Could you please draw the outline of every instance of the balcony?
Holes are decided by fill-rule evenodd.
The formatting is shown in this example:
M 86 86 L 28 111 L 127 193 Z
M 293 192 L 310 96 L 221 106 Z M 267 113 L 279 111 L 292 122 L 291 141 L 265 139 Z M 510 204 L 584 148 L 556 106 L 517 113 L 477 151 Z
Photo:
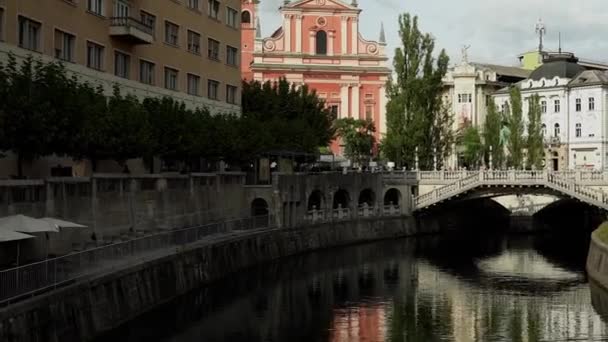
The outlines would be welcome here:
M 132 44 L 151 44 L 154 40 L 154 29 L 151 27 L 131 17 L 112 17 L 110 27 L 110 36 L 124 40 Z

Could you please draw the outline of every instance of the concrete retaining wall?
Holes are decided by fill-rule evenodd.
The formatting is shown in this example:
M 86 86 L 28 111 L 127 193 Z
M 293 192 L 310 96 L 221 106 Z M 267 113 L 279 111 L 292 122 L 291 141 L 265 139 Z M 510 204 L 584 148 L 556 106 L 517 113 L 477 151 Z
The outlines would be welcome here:
M 595 232 L 592 235 L 587 259 L 586 268 L 589 278 L 590 278 L 604 288 L 608 289 L 608 245 L 601 241 Z
M 190 246 L 185 250 L 177 251 L 171 255 L 135 264 L 127 269 L 100 276 L 78 284 L 71 285 L 0 310 L 0 341 L 49 341 L 58 342 L 90 340 L 101 333 L 109 330 L 166 301 L 251 265 L 308 251 L 361 242 L 415 235 L 419 233 L 434 233 L 430 231 L 418 231 L 412 218 L 401 217 L 317 225 L 304 228 L 280 229 L 264 232 L 254 232 Z

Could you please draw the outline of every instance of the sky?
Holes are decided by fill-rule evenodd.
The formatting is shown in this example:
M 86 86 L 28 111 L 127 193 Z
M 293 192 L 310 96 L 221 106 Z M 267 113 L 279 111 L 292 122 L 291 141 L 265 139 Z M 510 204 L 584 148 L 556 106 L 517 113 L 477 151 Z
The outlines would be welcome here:
M 418 15 L 420 29 L 431 34 L 436 38 L 436 49 L 445 48 L 454 64 L 461 60 L 461 48 L 469 44 L 468 56 L 470 61 L 508 65 L 518 65 L 517 54 L 538 48 L 538 37 L 535 32 L 535 25 L 540 17 L 545 24 L 547 32 L 544 45 L 546 50 L 557 50 L 559 32 L 561 32 L 563 50 L 573 52 L 579 57 L 596 61 L 608 61 L 608 40 L 604 34 L 608 29 L 608 8 L 603 0 L 431 0 L 358 0 L 362 12 L 359 24 L 361 33 L 365 39 L 378 40 L 381 22 L 385 25 L 388 46 L 387 52 L 391 58 L 395 48 L 399 46 L 398 27 L 398 14 L 407 12 L 413 15 Z M 281 25 L 278 9 L 284 0 L 261 0 L 260 8 L 263 38 L 268 36 Z M 343 0 L 348 3 L 352 0 Z

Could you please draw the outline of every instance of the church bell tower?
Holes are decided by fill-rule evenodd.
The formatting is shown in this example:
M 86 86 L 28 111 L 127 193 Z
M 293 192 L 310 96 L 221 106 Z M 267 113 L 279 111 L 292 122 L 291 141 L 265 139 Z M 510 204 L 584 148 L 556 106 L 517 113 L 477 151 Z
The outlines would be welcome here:
M 241 13 L 241 68 L 242 78 L 248 81 L 253 79 L 253 74 L 251 71 L 251 64 L 253 61 L 253 54 L 255 46 L 255 39 L 261 35 L 260 28 L 260 24 L 257 16 L 259 0 L 242 0 Z

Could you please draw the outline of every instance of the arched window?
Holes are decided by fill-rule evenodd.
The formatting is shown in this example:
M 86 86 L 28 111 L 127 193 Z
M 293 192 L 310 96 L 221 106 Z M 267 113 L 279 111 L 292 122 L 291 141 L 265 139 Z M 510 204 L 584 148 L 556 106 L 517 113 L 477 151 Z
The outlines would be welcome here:
M 547 128 L 545 124 L 542 124 L 541 128 L 541 132 L 542 136 L 546 136 L 547 134 Z
M 554 126 L 554 135 L 555 137 L 559 137 L 560 133 L 560 126 L 557 122 Z
M 316 33 L 316 54 L 319 55 L 326 55 L 327 53 L 327 35 L 325 31 L 321 30 Z
M 242 13 L 241 22 L 244 23 L 251 23 L 251 13 L 249 11 L 245 10 Z

